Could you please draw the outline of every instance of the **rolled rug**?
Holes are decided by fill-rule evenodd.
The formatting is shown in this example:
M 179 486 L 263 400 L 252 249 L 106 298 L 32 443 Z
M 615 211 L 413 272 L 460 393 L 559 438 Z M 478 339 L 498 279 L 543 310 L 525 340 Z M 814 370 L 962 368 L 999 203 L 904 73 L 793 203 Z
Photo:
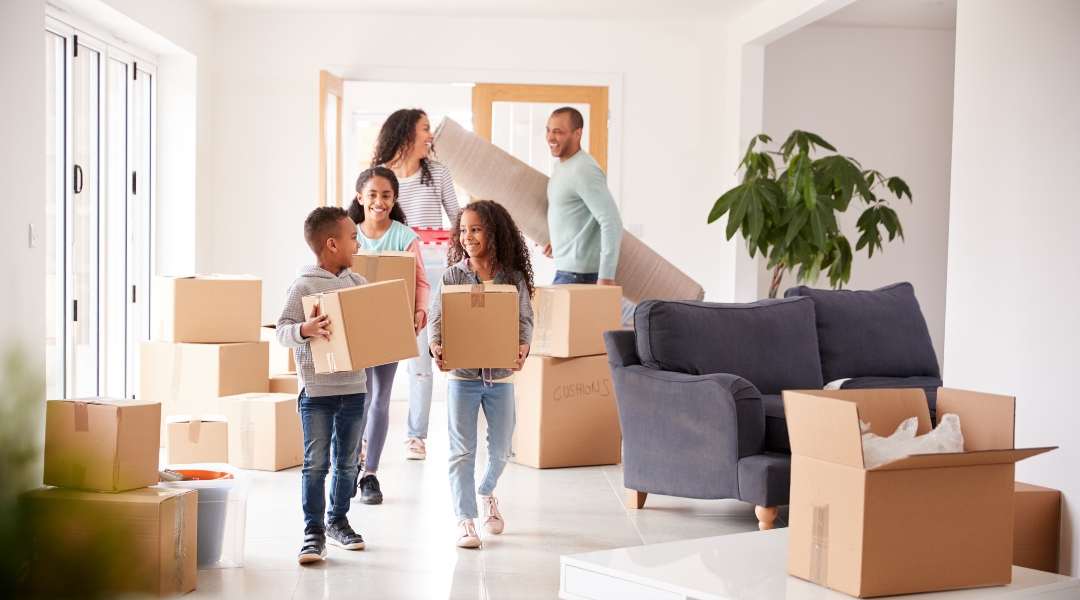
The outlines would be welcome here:
M 494 200 L 506 207 L 524 234 L 543 246 L 550 241 L 547 222 L 547 177 L 475 133 L 467 130 L 450 118 L 444 118 L 436 130 L 435 139 L 438 160 L 448 166 L 454 179 L 475 198 Z M 631 234 L 623 231 L 616 277 L 626 299 L 636 304 L 648 299 L 701 301 L 705 295 L 701 286 Z

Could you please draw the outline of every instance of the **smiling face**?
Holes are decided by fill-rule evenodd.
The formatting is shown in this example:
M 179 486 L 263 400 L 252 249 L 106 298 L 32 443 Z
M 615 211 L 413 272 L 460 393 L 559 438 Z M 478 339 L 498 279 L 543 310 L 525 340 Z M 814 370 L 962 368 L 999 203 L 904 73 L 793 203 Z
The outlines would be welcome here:
M 381 224 L 390 219 L 390 212 L 394 205 L 395 201 L 394 191 L 390 181 L 383 177 L 373 176 L 366 182 L 358 195 L 358 199 L 363 207 L 365 221 L 369 221 L 375 224 Z
M 431 130 L 431 126 L 430 121 L 426 115 L 422 115 L 416 124 L 412 148 L 412 153 L 415 158 L 419 159 L 428 158 L 431 147 L 434 141 L 434 136 Z
M 488 255 L 489 247 L 486 234 L 480 217 L 478 213 L 466 207 L 462 212 L 460 220 L 459 239 L 462 246 L 470 258 L 483 258 Z
M 581 128 L 573 129 L 570 115 L 565 113 L 550 115 L 546 129 L 546 138 L 552 155 L 564 160 L 574 155 L 580 148 L 580 142 L 583 131 Z
M 327 240 L 326 246 L 327 250 L 323 258 L 332 269 L 327 269 L 335 273 L 343 268 L 350 268 L 352 264 L 352 258 L 359 250 L 360 246 L 355 224 L 350 217 L 346 216 L 339 220 L 337 233 Z

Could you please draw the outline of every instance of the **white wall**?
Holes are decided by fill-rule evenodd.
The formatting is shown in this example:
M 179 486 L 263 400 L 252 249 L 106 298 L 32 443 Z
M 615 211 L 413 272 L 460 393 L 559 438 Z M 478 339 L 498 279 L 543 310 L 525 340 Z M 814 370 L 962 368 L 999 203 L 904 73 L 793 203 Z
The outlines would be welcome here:
M 700 20 L 598 22 L 477 18 L 432 18 L 343 14 L 220 13 L 215 24 L 214 163 L 215 223 L 213 249 L 215 271 L 249 271 L 264 278 L 264 319 L 276 319 L 296 266 L 312 260 L 300 234 L 303 217 L 316 205 L 318 129 L 318 69 L 336 66 L 590 72 L 624 74 L 624 122 L 622 197 L 624 223 L 644 223 L 644 240 L 714 293 L 718 284 L 717 247 L 723 230 L 705 225 L 708 209 L 721 192 L 718 173 L 723 170 L 716 142 L 722 121 L 723 23 Z
M 808 26 L 765 47 L 764 129 L 779 145 L 795 128 L 819 134 L 845 155 L 858 159 L 864 167 L 902 177 L 912 189 L 914 202 L 891 200 L 904 229 L 905 239 L 884 243 L 884 251 L 868 259 L 865 250 L 856 253 L 847 289 L 872 289 L 900 281 L 912 282 L 924 314 L 939 361 L 944 358 L 946 275 L 948 248 L 950 165 L 952 132 L 954 32 L 941 30 L 828 27 Z M 858 237 L 855 224 L 865 205 L 854 202 L 839 221 L 854 250 Z M 766 298 L 772 273 L 759 258 L 758 298 Z M 779 294 L 797 283 L 791 272 L 784 277 Z M 828 278 L 823 272 L 817 287 L 829 288 Z
M 1016 479 L 1062 490 L 1065 496 L 1062 568 L 1073 574 L 1080 572 L 1078 523 L 1080 519 L 1080 451 L 1077 430 L 1080 425 L 1080 397 L 1075 376 L 1080 365 L 1080 314 L 1077 307 L 1080 288 L 1075 277 L 1080 200 L 1073 176 L 1080 164 L 1080 114 L 1076 109 L 1080 91 L 1080 4 L 1072 0 L 960 0 L 957 12 L 955 93 L 946 334 L 947 386 L 1018 396 L 1016 444 L 1023 447 L 1059 445 L 1059 450 L 1018 463 Z

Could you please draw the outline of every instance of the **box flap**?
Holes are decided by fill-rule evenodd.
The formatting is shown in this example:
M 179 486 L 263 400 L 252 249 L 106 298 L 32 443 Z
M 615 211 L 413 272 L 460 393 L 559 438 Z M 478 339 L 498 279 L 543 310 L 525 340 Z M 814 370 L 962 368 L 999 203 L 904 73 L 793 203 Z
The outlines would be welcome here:
M 957 453 L 927 454 L 913 455 L 883 464 L 867 471 L 883 471 L 913 469 L 986 465 L 1014 463 L 1024 459 L 1054 450 L 1057 447 L 1045 447 L 1043 448 L 991 450 Z
M 937 415 L 954 414 L 958 415 L 964 440 L 964 451 L 1012 449 L 1015 443 L 1015 398 L 1010 396 L 996 395 L 942 387 L 937 390 Z
M 517 293 L 517 287 L 513 285 L 505 285 L 485 284 L 485 293 Z M 446 285 L 442 287 L 442 294 L 459 293 L 472 293 L 472 285 Z
M 799 391 L 805 394 L 854 402 L 858 407 L 859 418 L 862 423 L 869 424 L 869 429 L 861 433 L 870 432 L 883 437 L 891 436 L 903 422 L 912 417 L 918 417 L 917 435 L 924 435 L 932 430 L 925 392 L 921 389 L 861 389 L 839 390 L 819 390 Z
M 27 499 L 50 499 L 65 500 L 74 499 L 88 501 L 115 502 L 149 504 L 160 504 L 174 497 L 195 492 L 191 489 L 147 487 L 116 493 L 106 493 L 65 488 L 49 487 L 42 487 L 24 493 L 19 497 Z
M 792 454 L 801 455 L 861 469 L 863 465 L 862 447 L 857 404 L 853 402 L 801 391 L 782 391 L 787 425 Z
M 380 257 L 392 257 L 415 258 L 415 254 L 408 251 L 394 251 L 384 250 L 377 252 Z M 372 255 L 372 251 L 360 249 L 354 256 L 368 256 Z
M 156 404 L 160 402 L 146 400 L 119 398 L 92 397 L 86 398 L 64 399 L 49 400 L 49 402 L 82 403 L 98 405 L 123 407 L 128 406 L 140 406 Z

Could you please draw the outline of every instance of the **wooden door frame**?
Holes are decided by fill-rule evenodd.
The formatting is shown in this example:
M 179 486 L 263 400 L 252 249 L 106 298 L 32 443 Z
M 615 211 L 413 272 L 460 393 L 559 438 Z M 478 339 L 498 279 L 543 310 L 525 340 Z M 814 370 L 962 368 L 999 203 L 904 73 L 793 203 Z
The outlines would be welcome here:
M 476 83 L 472 92 L 473 131 L 490 141 L 492 137 L 492 103 L 499 101 L 522 102 L 561 103 L 571 104 L 578 103 L 590 105 L 589 125 L 590 135 L 590 147 L 586 150 L 597 162 L 603 170 L 607 172 L 609 136 L 608 126 L 609 112 L 608 104 L 609 90 L 607 86 L 575 86 L 557 85 Z M 603 135 L 595 135 L 599 131 Z
M 319 206 L 340 206 L 343 198 L 342 149 L 342 111 L 344 104 L 344 80 L 324 70 L 320 70 L 319 123 L 319 186 L 318 198 Z M 334 201 L 331 205 L 329 200 L 326 182 L 328 159 L 326 145 L 327 94 L 331 94 L 339 98 L 336 109 L 337 125 L 336 155 L 333 159 L 336 165 L 337 178 Z

